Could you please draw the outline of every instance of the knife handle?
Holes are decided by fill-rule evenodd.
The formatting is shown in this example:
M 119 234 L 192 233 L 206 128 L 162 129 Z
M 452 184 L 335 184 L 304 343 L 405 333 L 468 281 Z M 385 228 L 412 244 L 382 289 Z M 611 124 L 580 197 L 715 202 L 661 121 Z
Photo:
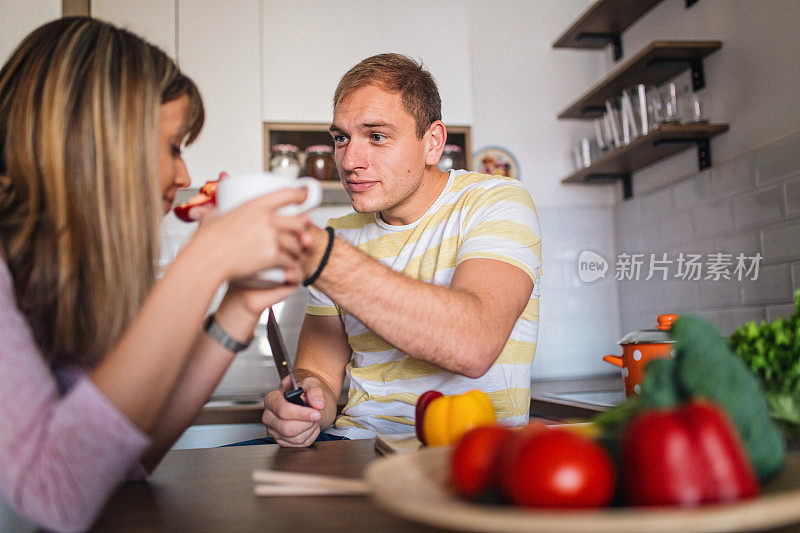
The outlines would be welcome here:
M 305 402 L 302 399 L 302 395 L 304 391 L 301 386 L 295 389 L 290 391 L 284 391 L 284 396 L 287 401 L 294 404 L 302 406 L 307 406 Z

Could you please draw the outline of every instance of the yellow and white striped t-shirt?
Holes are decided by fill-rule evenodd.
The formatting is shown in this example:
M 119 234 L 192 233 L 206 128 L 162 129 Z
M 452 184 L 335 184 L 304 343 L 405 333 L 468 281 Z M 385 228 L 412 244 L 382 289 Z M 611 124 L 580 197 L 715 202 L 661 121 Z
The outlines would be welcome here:
M 531 369 L 537 341 L 539 306 L 539 280 L 541 273 L 541 243 L 538 219 L 532 199 L 518 180 L 463 171 L 451 171 L 446 187 L 435 202 L 420 219 L 410 225 L 396 226 L 386 224 L 377 213 L 352 213 L 329 221 L 337 235 L 394 270 L 415 279 L 442 286 L 449 286 L 455 268 L 460 262 L 473 258 L 489 258 L 509 263 L 525 271 L 534 282 L 534 289 L 526 308 L 516 323 L 503 350 L 488 372 L 479 378 L 473 379 L 444 370 L 410 356 L 390 345 L 312 286 L 307 315 L 341 315 L 353 354 L 346 368 L 350 381 L 348 402 L 328 433 L 354 438 L 370 438 L 376 435 L 413 432 L 415 403 L 421 393 L 434 388 L 448 395 L 479 389 L 488 394 L 502 423 L 521 426 L 528 421 Z

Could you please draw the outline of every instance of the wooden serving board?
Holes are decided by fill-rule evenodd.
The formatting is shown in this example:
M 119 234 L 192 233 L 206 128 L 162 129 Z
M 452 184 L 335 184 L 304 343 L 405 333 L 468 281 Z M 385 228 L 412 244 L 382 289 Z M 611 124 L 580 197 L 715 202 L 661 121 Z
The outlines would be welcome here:
M 694 508 L 645 508 L 623 507 L 598 510 L 541 510 L 495 505 L 470 503 L 457 497 L 448 486 L 448 463 L 451 447 L 424 449 L 414 454 L 397 454 L 374 462 L 367 470 L 366 477 L 372 498 L 383 508 L 407 519 L 434 526 L 463 531 L 609 533 L 650 531 L 655 532 L 722 532 L 743 531 L 785 525 L 800 521 L 800 454 L 789 454 L 781 472 L 764 487 L 762 495 L 753 499 L 731 504 L 710 505 Z
M 407 433 L 409 434 L 389 435 L 377 435 L 374 442 L 376 450 L 383 455 L 390 455 L 396 453 L 412 453 L 416 452 L 422 447 L 422 443 L 417 439 L 415 433 Z

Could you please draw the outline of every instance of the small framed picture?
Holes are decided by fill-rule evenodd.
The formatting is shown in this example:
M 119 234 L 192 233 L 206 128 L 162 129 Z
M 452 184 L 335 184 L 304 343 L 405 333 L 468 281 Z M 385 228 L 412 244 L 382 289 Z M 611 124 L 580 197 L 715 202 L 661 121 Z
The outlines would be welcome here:
M 482 149 L 474 153 L 473 160 L 476 172 L 492 175 L 499 175 L 519 179 L 519 167 L 515 158 L 510 152 L 500 147 L 495 146 L 491 146 Z

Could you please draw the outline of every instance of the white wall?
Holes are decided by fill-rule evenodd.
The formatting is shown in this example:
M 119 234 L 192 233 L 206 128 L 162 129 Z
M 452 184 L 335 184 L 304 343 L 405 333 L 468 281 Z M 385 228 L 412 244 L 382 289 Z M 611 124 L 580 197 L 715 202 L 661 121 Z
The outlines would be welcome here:
M 0 0 L 0 62 L 4 63 L 10 54 L 24 37 L 34 29 L 47 21 L 61 17 L 61 0 L 29 0 L 22 2 L 15 0 Z
M 349 0 L 343 3 L 324 0 L 304 0 L 292 2 L 281 0 L 263 0 L 264 121 L 329 122 L 332 118 L 331 98 L 341 76 L 351 67 L 364 58 L 383 52 L 399 52 L 421 59 L 436 77 L 443 100 L 443 119 L 446 124 L 467 125 L 473 122 L 465 7 L 461 0 L 403 0 Z
M 137 34 L 158 46 L 171 57 L 175 59 L 177 50 L 176 29 L 177 0 L 139 0 L 135 2 L 129 2 L 117 0 L 91 0 L 91 16 L 123 27 Z
M 261 114 L 260 35 L 259 21 L 260 5 L 259 0 L 178 0 L 178 58 L 181 69 L 196 82 L 203 97 L 206 109 L 206 123 L 200 135 L 185 157 L 193 185 L 200 185 L 216 177 L 220 171 L 225 170 L 231 173 L 257 171 L 263 169 L 263 132 L 260 118 Z

